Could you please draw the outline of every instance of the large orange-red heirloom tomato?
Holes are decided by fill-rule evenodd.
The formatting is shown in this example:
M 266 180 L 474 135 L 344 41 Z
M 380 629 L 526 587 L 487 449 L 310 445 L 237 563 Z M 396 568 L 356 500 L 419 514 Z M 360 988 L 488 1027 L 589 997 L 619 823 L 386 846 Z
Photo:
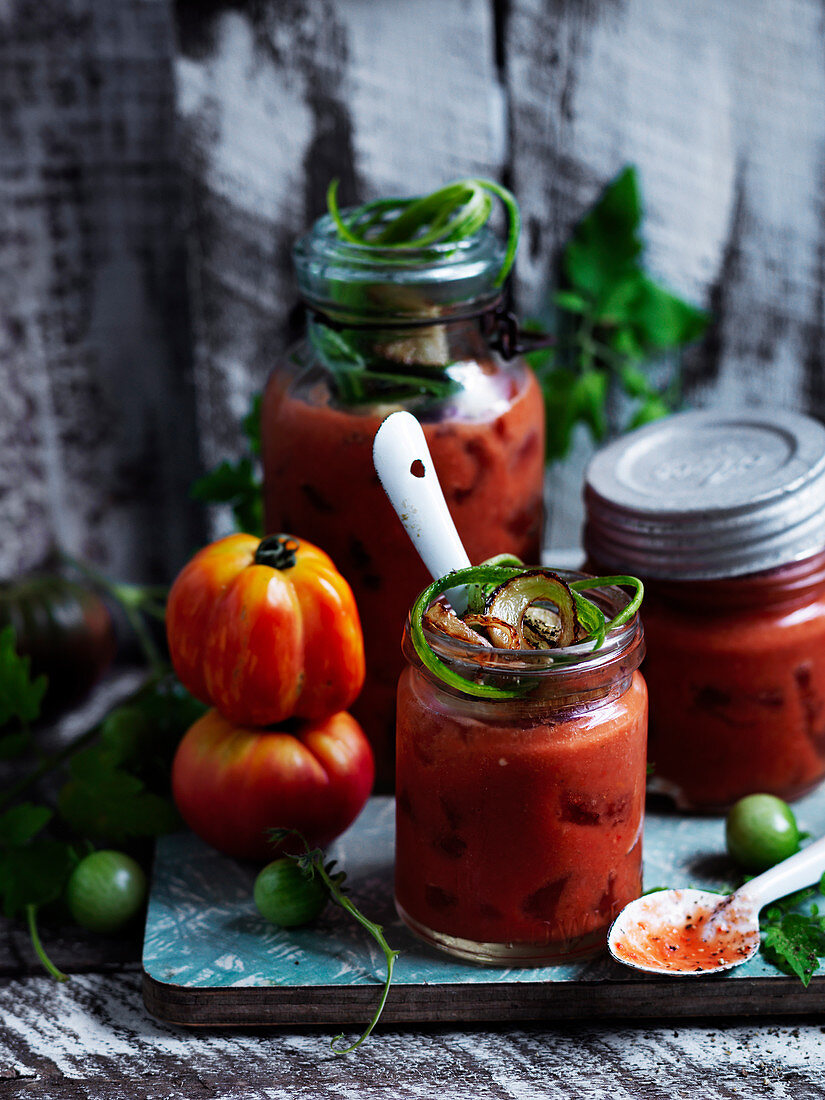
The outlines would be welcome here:
M 325 846 L 352 823 L 368 798 L 374 778 L 373 754 L 359 724 L 345 711 L 316 722 L 289 722 L 289 731 L 239 728 L 212 709 L 188 730 L 178 748 L 171 773 L 175 802 L 186 823 L 203 839 L 222 852 L 240 858 L 262 860 L 274 858 L 276 851 L 268 839 L 268 829 L 275 827 L 299 829 L 310 845 Z
M 363 640 L 353 593 L 326 553 L 305 540 L 279 534 L 260 539 L 245 533 L 221 539 L 198 552 L 176 578 L 169 595 L 166 617 L 169 648 L 175 671 L 186 688 L 200 700 L 216 707 L 237 725 L 268 726 L 294 716 L 315 720 L 347 708 L 360 692 L 365 672 Z

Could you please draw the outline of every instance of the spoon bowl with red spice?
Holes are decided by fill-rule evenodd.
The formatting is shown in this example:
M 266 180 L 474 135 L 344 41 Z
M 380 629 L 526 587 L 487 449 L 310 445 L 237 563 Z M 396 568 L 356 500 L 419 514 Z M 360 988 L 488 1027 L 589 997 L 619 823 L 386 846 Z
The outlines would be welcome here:
M 608 949 L 615 960 L 653 974 L 692 976 L 721 972 L 746 962 L 757 952 L 760 943 L 759 913 L 763 906 L 817 881 L 825 870 L 825 841 L 824 837 L 750 881 L 729 896 L 693 889 L 669 889 L 645 895 L 626 906 L 612 924 L 608 937 Z

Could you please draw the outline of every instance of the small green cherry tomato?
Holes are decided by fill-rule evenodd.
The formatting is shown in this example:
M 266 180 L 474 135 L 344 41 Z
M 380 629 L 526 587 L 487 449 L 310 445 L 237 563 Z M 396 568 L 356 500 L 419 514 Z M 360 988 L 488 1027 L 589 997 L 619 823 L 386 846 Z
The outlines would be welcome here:
M 74 920 L 83 927 L 96 932 L 112 932 L 127 924 L 140 910 L 145 899 L 147 886 L 145 874 L 139 864 L 127 854 L 112 850 L 99 850 L 87 855 L 75 868 L 69 880 L 66 891 L 67 901 Z
M 328 897 L 325 885 L 318 876 L 309 877 L 292 859 L 282 858 L 269 863 L 257 876 L 254 886 L 254 900 L 259 911 L 266 920 L 283 927 L 297 927 L 308 923 L 317 917 L 325 907 Z
M 744 868 L 753 871 L 763 871 L 789 857 L 799 850 L 799 830 L 794 816 L 790 808 L 784 801 L 770 794 L 755 794 L 740 799 L 729 811 L 726 821 L 726 841 L 727 849 L 732 858 Z

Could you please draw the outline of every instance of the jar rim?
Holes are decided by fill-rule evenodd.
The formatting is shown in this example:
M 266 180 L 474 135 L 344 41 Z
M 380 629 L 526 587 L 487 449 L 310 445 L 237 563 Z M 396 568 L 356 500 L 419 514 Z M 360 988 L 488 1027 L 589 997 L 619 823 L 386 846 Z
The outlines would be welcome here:
M 310 306 L 330 316 L 364 318 L 393 316 L 415 318 L 449 316 L 468 306 L 480 309 L 496 301 L 502 293 L 497 281 L 505 256 L 505 244 L 487 224 L 472 235 L 457 241 L 432 243 L 422 247 L 410 246 L 383 248 L 341 240 L 333 218 L 327 213 L 321 217 L 295 242 L 292 253 L 300 294 Z
M 483 682 L 498 687 L 512 687 L 515 680 L 521 683 L 533 681 L 544 684 L 551 693 L 557 687 L 574 690 L 577 683 L 586 681 L 592 687 L 608 682 L 617 671 L 636 671 L 644 657 L 644 631 L 638 611 L 629 621 L 609 632 L 600 648 L 596 651 L 594 639 L 564 648 L 527 650 L 483 649 L 424 626 L 424 635 L 433 652 L 453 670 L 469 679 L 483 673 Z M 619 586 L 609 586 L 587 593 L 610 618 L 617 615 L 633 598 Z M 423 674 L 445 691 L 463 697 L 471 696 L 444 683 L 422 665 L 413 649 L 410 632 L 411 621 L 409 615 L 405 625 L 403 647 L 408 658 L 413 658 Z M 553 571 L 566 581 L 581 580 L 590 575 L 584 572 L 558 569 Z

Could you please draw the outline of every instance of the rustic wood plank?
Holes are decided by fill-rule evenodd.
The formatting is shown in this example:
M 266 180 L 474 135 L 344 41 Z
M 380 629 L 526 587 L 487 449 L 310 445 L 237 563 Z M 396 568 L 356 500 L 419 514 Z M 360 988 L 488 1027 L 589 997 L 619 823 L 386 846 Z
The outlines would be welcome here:
M 684 360 L 688 402 L 736 407 L 771 402 L 825 416 L 823 302 L 825 279 L 822 208 L 825 201 L 825 69 L 821 64 L 822 10 L 817 0 L 767 0 L 725 5 L 690 0 L 593 3 L 511 0 L 506 25 L 506 69 L 512 121 L 512 176 L 525 215 L 526 239 L 519 263 L 519 292 L 527 310 L 538 310 L 571 227 L 609 179 L 628 161 L 639 166 L 646 202 L 649 267 L 680 293 L 710 307 L 717 321 L 701 345 L 687 353 Z M 553 473 L 554 541 L 563 545 L 579 527 L 581 471 L 591 449 L 581 438 L 572 460 Z
M 191 222 L 191 265 L 197 327 L 197 390 L 202 453 L 207 464 L 238 451 L 237 422 L 296 329 L 293 308 L 297 300 L 290 260 L 292 240 L 325 210 L 324 194 L 330 177 L 340 176 L 342 201 L 349 203 L 382 194 L 425 190 L 459 174 L 498 174 L 504 154 L 502 98 L 496 76 L 492 9 L 486 0 L 426 0 L 380 5 L 368 0 L 290 0 L 286 3 L 211 3 L 206 10 L 198 0 L 177 0 L 180 51 L 177 66 L 179 120 Z
M 197 1095 L 245 1096 L 307 1100 L 321 1096 L 343 1100 L 352 1096 L 414 1098 L 437 1095 L 464 1100 L 481 1096 L 515 1100 L 536 1096 L 585 1100 L 636 1100 L 640 1098 L 724 1100 L 759 1096 L 809 1098 L 821 1095 L 825 1058 L 822 1027 L 818 1020 L 756 1026 L 736 1020 L 673 1026 L 650 1022 L 641 1026 L 586 1023 L 487 1028 L 380 1029 L 355 1057 L 337 1058 L 328 1052 L 329 1029 L 251 1032 L 231 1036 L 208 1030 L 192 1035 L 143 1016 L 137 976 L 88 976 L 58 987 L 43 977 L 0 987 L 0 1072 L 5 1076 L 4 1093 L 13 1096 L 115 1097 Z
M 194 423 L 188 372 L 187 314 L 177 180 L 174 167 L 170 13 L 165 0 L 52 0 L 7 5 L 0 16 L 0 62 L 4 121 L 0 184 L 3 197 L 0 242 L 0 294 L 4 304 L 0 340 L 0 375 L 5 404 L 0 415 L 0 521 L 4 534 L 0 550 L 0 577 L 37 565 L 54 543 L 101 563 L 122 576 L 168 576 L 170 563 L 180 562 L 197 538 L 195 514 L 186 503 L 186 487 L 195 470 Z

